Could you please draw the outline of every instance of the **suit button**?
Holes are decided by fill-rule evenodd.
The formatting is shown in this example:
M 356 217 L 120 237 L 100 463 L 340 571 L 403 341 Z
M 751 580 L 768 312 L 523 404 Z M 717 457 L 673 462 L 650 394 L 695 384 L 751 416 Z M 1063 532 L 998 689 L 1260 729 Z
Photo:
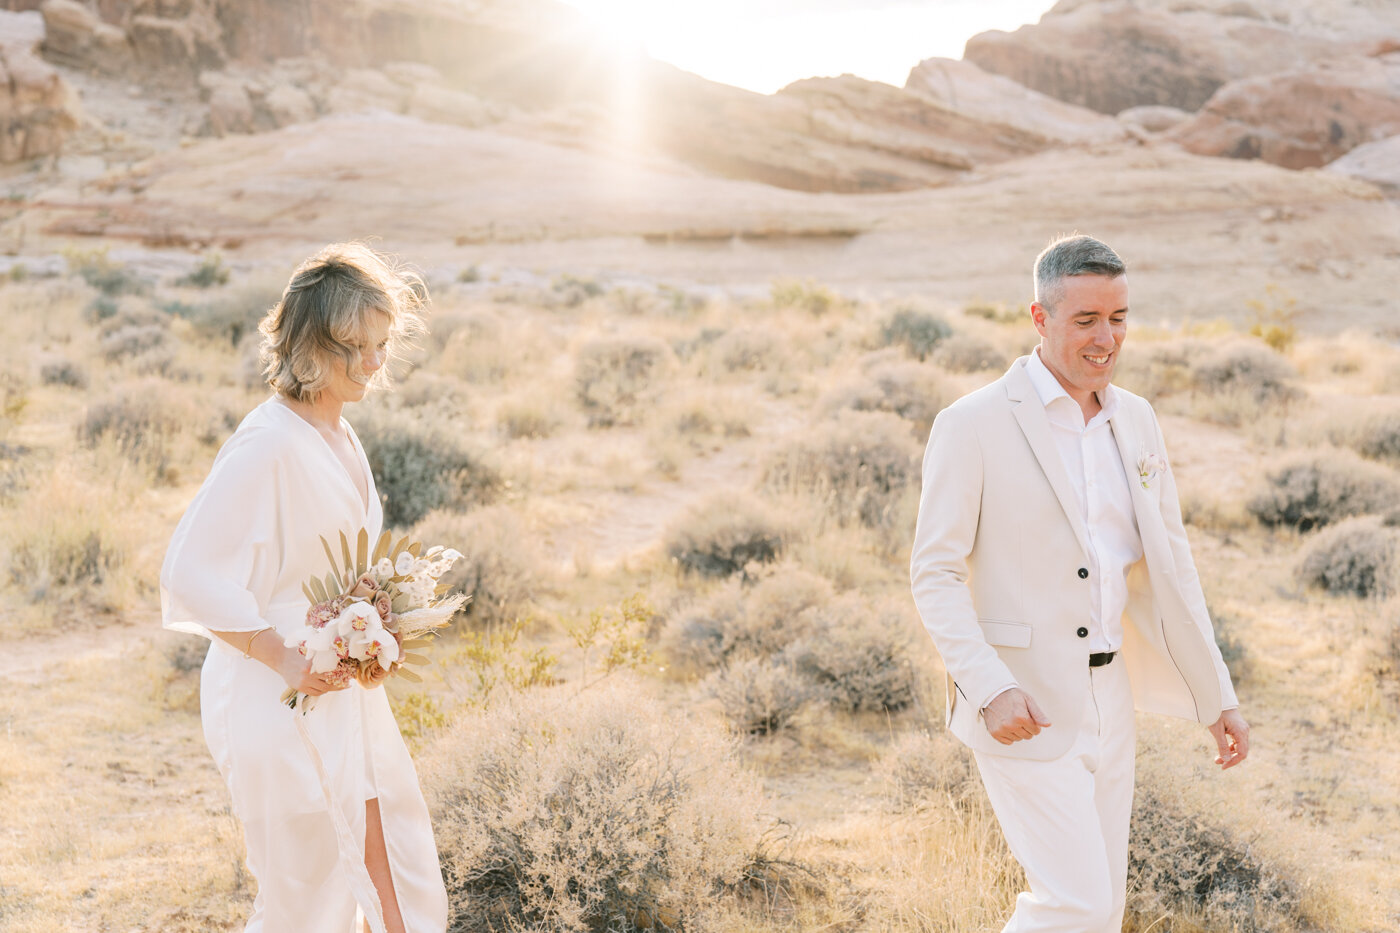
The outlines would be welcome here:
M 1077 572 L 1080 579 L 1085 579 L 1089 576 L 1089 572 L 1087 568 L 1080 567 Z
M 1086 638 L 1088 635 L 1088 629 L 1082 626 L 1077 629 L 1076 633 L 1078 637 L 1082 638 Z

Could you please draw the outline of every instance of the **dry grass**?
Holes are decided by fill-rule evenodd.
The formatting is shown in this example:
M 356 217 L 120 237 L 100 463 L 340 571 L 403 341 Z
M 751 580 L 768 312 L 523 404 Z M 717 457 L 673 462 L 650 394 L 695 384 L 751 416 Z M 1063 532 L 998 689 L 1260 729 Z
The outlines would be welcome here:
M 433 333 L 405 368 L 402 395 L 347 412 L 375 441 L 422 454 L 381 487 L 422 505 L 417 530 L 468 552 L 463 565 L 499 677 L 545 655 L 558 661 L 519 702 L 535 710 L 548 690 L 573 692 L 585 661 L 567 635 L 579 609 L 642 593 L 659 611 L 628 632 L 629 645 L 655 654 L 630 688 L 649 712 L 609 767 L 643 767 L 697 708 L 747 698 L 731 716 L 747 738 L 717 754 L 732 800 L 708 807 L 752 828 L 775 816 L 788 822 L 783 834 L 683 864 L 673 889 L 710 904 L 693 929 L 729 933 L 822 929 L 900 933 L 999 930 L 1021 882 L 961 749 L 938 729 L 937 662 L 908 610 L 906 562 L 923 427 L 940 405 L 998 375 L 958 360 L 1017 356 L 1031 343 L 1027 324 L 949 314 L 954 336 L 943 335 L 937 309 L 897 316 L 902 305 L 852 302 L 816 282 L 780 283 L 760 299 L 691 298 L 684 291 L 561 276 L 494 289 L 442 288 Z M 197 715 L 197 650 L 156 634 L 154 579 L 170 531 L 221 441 L 262 394 L 249 379 L 248 329 L 271 286 L 179 285 L 88 255 L 75 276 L 0 287 L 18 348 L 0 374 L 0 557 L 10 609 L 0 627 L 18 653 L 0 702 L 0 805 L 9 816 L 0 837 L 0 926 L 20 932 L 237 930 L 253 895 L 224 790 L 203 746 Z M 1251 909 L 1279 929 L 1379 933 L 1400 925 L 1400 758 L 1392 736 L 1400 710 L 1400 614 L 1394 601 L 1341 597 L 1297 586 L 1301 528 L 1386 509 L 1397 483 L 1387 430 L 1367 428 L 1366 455 L 1307 456 L 1302 441 L 1362 445 L 1361 434 L 1311 436 L 1289 417 L 1387 408 L 1374 394 L 1395 392 L 1396 351 L 1363 337 L 1299 338 L 1287 358 L 1237 336 L 1200 331 L 1141 341 L 1124 361 L 1124 381 L 1154 397 L 1164 418 L 1204 584 L 1235 660 L 1248 663 L 1240 694 L 1256 733 L 1252 761 L 1226 775 L 1213 774 L 1199 726 L 1142 719 L 1143 808 L 1213 852 L 1245 853 L 1257 872 Z M 1130 929 L 1159 932 L 1248 930 L 1233 901 L 1153 878 L 1134 886 Z M 434 676 L 421 690 L 394 686 L 394 703 L 423 760 L 451 760 L 469 726 L 448 683 Z M 791 674 L 795 714 L 754 729 L 753 698 Z M 437 801 L 483 788 L 434 765 L 423 773 Z M 662 908 L 622 899 L 603 913 L 629 922 Z M 444 642 L 437 657 L 467 673 L 461 644 Z M 475 849 L 443 843 L 466 879 Z M 534 761 L 535 777 L 562 774 L 564 755 Z M 1245 510 L 1251 494 L 1269 497 L 1267 526 Z M 703 878 L 729 877 L 720 899 L 696 893 Z M 749 861 L 736 882 L 725 860 L 742 849 Z M 1271 480 L 1299 455 L 1305 471 Z M 1205 337 L 1233 348 L 1197 354 Z M 466 927 L 484 922 L 459 900 Z

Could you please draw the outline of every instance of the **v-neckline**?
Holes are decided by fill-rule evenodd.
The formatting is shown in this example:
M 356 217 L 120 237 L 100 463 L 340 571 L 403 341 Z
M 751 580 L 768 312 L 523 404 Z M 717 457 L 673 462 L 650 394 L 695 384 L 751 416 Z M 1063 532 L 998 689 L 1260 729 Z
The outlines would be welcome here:
M 364 493 L 360 492 L 360 485 L 350 473 L 346 466 L 317 426 L 308 421 L 278 397 L 274 396 L 270 401 L 312 432 L 321 444 L 327 455 L 337 464 L 338 470 L 348 483 L 352 494 L 356 501 L 361 503 L 363 514 L 367 516 L 372 509 L 370 498 L 373 493 L 373 483 L 366 457 L 356 437 L 343 416 L 339 420 L 339 425 L 347 438 L 351 443 L 364 485 Z

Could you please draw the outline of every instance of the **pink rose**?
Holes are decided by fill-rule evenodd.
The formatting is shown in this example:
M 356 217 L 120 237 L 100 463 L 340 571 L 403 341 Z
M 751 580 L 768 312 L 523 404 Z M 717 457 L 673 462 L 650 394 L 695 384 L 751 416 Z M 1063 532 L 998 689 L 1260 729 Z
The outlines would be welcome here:
M 392 614 L 392 602 L 388 594 L 381 591 L 375 597 L 373 601 L 374 606 L 380 617 L 381 621 L 386 623 L 390 621 Z
M 346 595 L 353 598 L 372 600 L 379 591 L 374 577 L 367 573 L 360 577 Z

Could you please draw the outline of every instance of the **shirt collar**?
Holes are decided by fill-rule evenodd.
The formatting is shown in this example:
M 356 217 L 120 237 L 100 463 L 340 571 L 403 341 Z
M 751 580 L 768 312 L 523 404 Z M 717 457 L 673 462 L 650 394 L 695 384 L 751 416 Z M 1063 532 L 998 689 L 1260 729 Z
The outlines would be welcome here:
M 1044 363 L 1040 356 L 1040 350 L 1038 346 L 1030 352 L 1025 369 L 1042 404 L 1048 410 L 1051 404 L 1060 398 L 1067 400 L 1078 410 L 1078 405 Z M 1102 410 L 1090 421 L 1090 425 L 1108 420 L 1114 416 L 1118 403 L 1118 396 L 1114 387 L 1110 384 L 1098 395 Z

